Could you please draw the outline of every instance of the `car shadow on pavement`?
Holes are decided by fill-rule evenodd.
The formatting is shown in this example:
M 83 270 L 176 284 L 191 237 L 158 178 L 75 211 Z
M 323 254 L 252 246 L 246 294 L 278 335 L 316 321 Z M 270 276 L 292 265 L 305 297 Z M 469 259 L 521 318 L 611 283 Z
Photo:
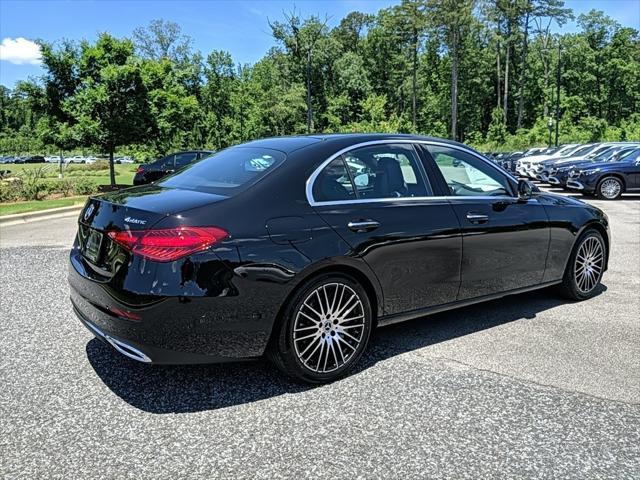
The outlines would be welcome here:
M 144 411 L 161 414 L 194 412 L 216 409 L 253 402 L 285 394 L 296 394 L 316 387 L 293 382 L 284 376 L 267 361 L 244 362 L 204 365 L 167 366 L 142 364 L 118 354 L 108 345 L 94 338 L 86 344 L 86 350 L 89 361 L 97 374 L 109 389 L 129 404 Z M 550 289 L 545 289 L 437 314 L 379 329 L 375 333 L 367 351 L 355 369 L 353 375 L 367 369 L 379 362 L 397 355 L 518 320 L 534 320 L 538 313 L 568 302 Z M 605 285 L 600 285 L 598 295 L 607 290 Z

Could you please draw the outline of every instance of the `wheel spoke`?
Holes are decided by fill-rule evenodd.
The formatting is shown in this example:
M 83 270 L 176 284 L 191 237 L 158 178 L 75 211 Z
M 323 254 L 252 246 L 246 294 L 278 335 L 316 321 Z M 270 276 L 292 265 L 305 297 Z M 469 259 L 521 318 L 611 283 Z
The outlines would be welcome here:
M 359 323 L 361 324 L 351 325 L 345 325 L 347 326 L 340 325 L 338 331 L 341 331 L 349 329 L 358 328 L 362 328 L 364 325 L 364 323 Z
M 316 347 L 309 355 L 304 361 L 305 365 L 319 347 L 321 342 L 310 342 L 309 346 L 307 346 L 303 352 L 298 356 L 300 357 L 304 357 L 304 355 L 315 343 Z
M 329 356 L 329 349 L 330 341 L 329 339 L 325 339 L 326 348 L 325 349 L 325 357 L 322 371 L 325 372 L 326 372 L 327 368 L 327 363 Z
M 309 330 L 313 330 L 317 331 L 318 329 L 317 325 L 313 325 L 313 326 L 304 327 L 300 328 L 296 328 L 295 327 L 294 332 L 299 332 Z
M 324 306 L 322 305 L 322 301 L 318 290 L 315 290 L 315 293 L 318 300 L 318 304 L 321 312 L 322 313 L 321 317 L 324 318 L 326 314 L 325 309 L 324 311 Z
M 354 295 L 347 299 L 347 300 L 344 305 L 336 314 L 336 316 L 340 317 L 349 312 L 345 313 L 346 307 L 350 307 L 351 301 L 355 299 L 357 305 L 358 300 L 356 296 Z
M 315 332 L 314 333 L 301 337 L 295 339 L 295 342 L 297 342 L 310 338 L 317 336 L 318 334 L 319 333 Z
M 320 319 L 324 318 L 323 317 L 323 315 L 319 313 L 309 305 L 305 302 L 303 305 L 307 307 L 309 309 Z
M 352 321 L 357 320 L 364 318 L 364 315 L 359 315 L 355 317 L 341 319 L 339 322 L 339 324 L 341 324 Z
M 322 354 L 324 350 L 326 342 L 325 343 L 324 339 L 321 339 L 320 342 L 320 350 L 318 354 L 318 360 L 316 366 L 315 371 L 319 371 L 320 369 L 320 363 L 322 359 Z
M 337 340 L 336 339 L 335 345 L 339 352 L 341 357 L 342 363 L 345 363 L 345 357 L 341 346 L 339 341 Z
M 358 339 L 352 335 L 345 331 L 344 332 L 340 332 L 344 335 L 348 337 L 356 342 L 359 342 L 359 339 Z
M 338 340 L 343 343 L 354 351 L 356 350 L 356 348 L 352 346 L 352 345 L 342 338 L 338 336 Z
M 331 312 L 332 312 L 336 311 L 334 310 L 336 306 L 336 302 L 338 294 L 339 286 L 338 284 L 335 284 L 335 287 L 333 299 L 331 305 Z

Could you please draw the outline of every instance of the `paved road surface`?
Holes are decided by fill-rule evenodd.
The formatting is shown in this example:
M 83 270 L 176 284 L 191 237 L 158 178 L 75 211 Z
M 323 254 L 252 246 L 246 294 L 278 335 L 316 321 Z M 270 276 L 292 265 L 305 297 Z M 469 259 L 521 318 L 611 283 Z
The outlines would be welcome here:
M 0 232 L 0 362 L 0 475 L 4 478 L 324 478 L 640 478 L 640 203 L 635 197 L 617 202 L 595 202 L 611 216 L 614 252 L 601 295 L 580 304 L 566 303 L 546 290 L 432 316 L 378 331 L 360 369 L 353 376 L 329 386 L 310 388 L 291 383 L 266 363 L 181 367 L 155 367 L 132 362 L 94 340 L 72 315 L 66 282 L 67 249 L 74 235 L 74 217 L 4 228 Z

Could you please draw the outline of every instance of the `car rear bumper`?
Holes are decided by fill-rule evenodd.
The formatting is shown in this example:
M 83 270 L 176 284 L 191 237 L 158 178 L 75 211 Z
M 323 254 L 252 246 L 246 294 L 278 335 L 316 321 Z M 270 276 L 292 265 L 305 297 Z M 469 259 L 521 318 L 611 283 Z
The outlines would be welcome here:
M 243 357 L 226 357 L 191 353 L 187 352 L 170 350 L 125 339 L 106 332 L 91 322 L 87 318 L 72 302 L 74 311 L 76 315 L 83 325 L 100 340 L 110 345 L 119 353 L 133 360 L 143 363 L 166 364 L 172 365 L 189 364 L 221 363 L 233 361 L 238 361 L 246 359 L 258 358 L 249 356 Z
M 199 296 L 191 294 L 165 296 L 137 294 L 123 289 L 116 280 L 112 283 L 103 283 L 89 278 L 77 270 L 81 268 L 73 252 L 69 272 L 70 300 L 78 318 L 97 337 L 113 346 L 115 350 L 128 357 L 146 363 L 175 364 L 215 363 L 261 357 L 266 348 L 275 316 L 270 315 L 270 308 L 258 300 L 248 301 L 246 296 L 237 292 L 232 296 L 213 296 L 210 291 Z M 259 316 L 254 311 L 262 305 L 264 314 Z

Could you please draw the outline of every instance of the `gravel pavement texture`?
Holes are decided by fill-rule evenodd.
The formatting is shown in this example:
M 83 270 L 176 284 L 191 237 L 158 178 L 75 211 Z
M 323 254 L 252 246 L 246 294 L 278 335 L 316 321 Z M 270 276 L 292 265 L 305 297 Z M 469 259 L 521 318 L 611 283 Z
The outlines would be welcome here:
M 0 478 L 245 478 L 249 479 L 300 478 L 575 478 L 640 479 L 640 201 L 636 195 L 615 202 L 592 201 L 610 216 L 613 240 L 610 266 L 599 295 L 583 303 L 566 302 L 550 290 L 541 290 L 388 327 L 377 331 L 359 369 L 341 382 L 314 388 L 292 383 L 265 362 L 175 367 L 142 365 L 126 358 L 92 337 L 72 314 L 66 279 L 68 249 L 75 233 L 75 218 L 44 220 L 0 230 L 0 392 Z

